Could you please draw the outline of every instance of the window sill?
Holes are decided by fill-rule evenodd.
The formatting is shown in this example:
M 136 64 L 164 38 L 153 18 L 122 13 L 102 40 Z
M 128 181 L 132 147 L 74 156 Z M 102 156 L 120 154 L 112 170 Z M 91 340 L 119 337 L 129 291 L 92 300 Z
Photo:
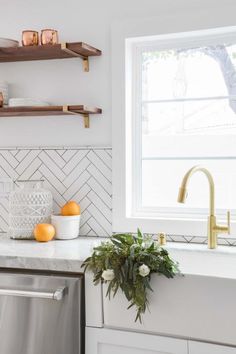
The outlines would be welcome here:
M 180 235 L 185 235 L 195 237 L 206 237 L 207 231 L 207 216 L 203 219 L 191 219 L 169 218 L 164 218 L 130 217 L 130 218 L 120 215 L 122 216 L 113 215 L 113 232 L 136 232 L 139 227 L 143 233 L 149 233 L 156 234 L 159 232 L 165 232 L 166 234 L 175 235 L 176 239 Z M 231 235 L 227 235 L 228 238 L 232 238 L 236 237 L 236 222 L 231 222 Z M 217 221 L 222 224 L 226 224 L 226 218 L 218 218 Z M 223 238 L 227 237 L 224 233 Z

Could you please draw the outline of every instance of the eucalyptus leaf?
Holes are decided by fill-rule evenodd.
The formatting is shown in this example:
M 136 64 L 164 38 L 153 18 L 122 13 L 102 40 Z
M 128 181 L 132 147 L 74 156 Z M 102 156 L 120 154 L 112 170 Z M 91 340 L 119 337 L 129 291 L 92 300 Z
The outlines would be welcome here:
M 127 234 L 116 234 L 109 238 L 107 242 L 104 242 L 94 248 L 92 255 L 85 260 L 82 266 L 87 270 L 92 271 L 94 275 L 93 280 L 95 285 L 102 283 L 107 283 L 107 288 L 106 295 L 109 299 L 117 294 L 120 288 L 129 303 L 128 309 L 132 307 L 136 307 L 136 314 L 135 321 L 142 321 L 142 316 L 148 307 L 148 292 L 152 291 L 151 282 L 152 274 L 162 275 L 168 278 L 172 278 L 180 273 L 178 263 L 171 259 L 166 249 L 162 248 L 149 236 L 145 237 L 138 228 L 137 235 Z M 114 279 L 109 281 L 102 279 L 103 271 L 108 269 L 113 271 Z M 144 277 L 139 271 L 139 267 L 144 265 L 149 268 L 150 273 Z

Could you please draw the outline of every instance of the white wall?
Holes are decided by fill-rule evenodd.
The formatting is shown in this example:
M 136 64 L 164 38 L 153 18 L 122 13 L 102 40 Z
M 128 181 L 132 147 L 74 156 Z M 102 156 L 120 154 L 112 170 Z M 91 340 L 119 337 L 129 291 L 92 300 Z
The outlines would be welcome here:
M 83 73 L 81 61 L 77 59 L 39 62 L 29 62 L 0 64 L 0 80 L 7 80 L 10 84 L 10 97 L 34 97 L 58 104 L 70 104 L 83 103 L 102 107 L 104 112 L 101 116 L 95 116 L 91 118 L 91 129 L 84 130 L 82 120 L 76 117 L 0 118 L 0 146 L 42 146 L 80 145 L 111 146 L 111 82 L 110 59 L 110 26 L 114 20 L 141 17 L 158 17 L 160 21 L 160 32 L 167 31 L 184 30 L 214 26 L 235 25 L 236 4 L 234 0 L 115 0 L 69 0 L 65 1 L 57 0 L 0 0 L 0 37 L 20 39 L 22 29 L 29 29 L 54 28 L 59 30 L 60 39 L 64 41 L 85 41 L 103 51 L 103 56 L 91 60 L 91 69 L 89 73 Z

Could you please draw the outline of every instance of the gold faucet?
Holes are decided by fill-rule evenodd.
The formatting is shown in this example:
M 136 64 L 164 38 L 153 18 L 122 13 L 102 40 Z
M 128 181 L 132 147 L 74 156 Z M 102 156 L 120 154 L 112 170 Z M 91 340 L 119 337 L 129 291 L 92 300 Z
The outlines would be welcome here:
M 214 181 L 212 176 L 210 172 L 205 168 L 201 166 L 194 166 L 186 173 L 182 181 L 181 186 L 179 190 L 178 201 L 180 203 L 185 203 L 187 195 L 187 188 L 188 182 L 191 177 L 194 173 L 199 171 L 204 173 L 208 179 L 210 192 L 210 201 L 208 221 L 208 229 L 207 233 L 208 237 L 208 248 L 213 249 L 217 248 L 217 235 L 221 233 L 226 233 L 230 234 L 230 211 L 227 212 L 227 226 L 217 225 L 215 213 L 215 192 Z

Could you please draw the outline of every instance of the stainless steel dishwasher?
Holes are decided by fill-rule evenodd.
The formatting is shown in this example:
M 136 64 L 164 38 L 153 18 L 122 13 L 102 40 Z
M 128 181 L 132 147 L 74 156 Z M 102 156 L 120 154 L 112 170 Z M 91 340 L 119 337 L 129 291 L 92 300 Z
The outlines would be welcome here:
M 0 354 L 82 354 L 84 345 L 83 294 L 83 277 L 79 275 L 68 276 L 54 274 L 50 275 L 46 275 L 37 273 L 33 274 L 24 274 L 16 272 L 0 272 Z

